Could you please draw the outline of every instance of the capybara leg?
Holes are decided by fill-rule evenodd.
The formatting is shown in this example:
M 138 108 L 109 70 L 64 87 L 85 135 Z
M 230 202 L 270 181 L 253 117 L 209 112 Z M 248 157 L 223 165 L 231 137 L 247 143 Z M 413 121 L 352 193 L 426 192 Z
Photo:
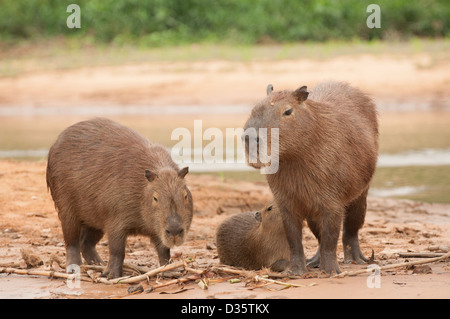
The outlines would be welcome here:
M 340 270 L 337 261 L 336 252 L 342 219 L 342 215 L 338 212 L 325 211 L 323 215 L 323 219 L 321 235 L 320 250 L 320 269 L 330 274 L 333 272 L 340 273 Z
M 122 270 L 125 254 L 126 234 L 121 231 L 116 230 L 108 233 L 109 253 L 109 260 L 107 266 L 105 270 L 101 275 L 110 279 L 116 278 L 122 276 Z
M 77 217 L 71 212 L 60 212 L 59 215 L 61 222 L 62 230 L 66 248 L 66 266 L 75 264 L 80 266 L 82 262 L 80 252 L 80 238 L 81 224 Z
M 283 221 L 288 243 L 290 250 L 290 264 L 286 272 L 296 275 L 300 275 L 306 272 L 306 268 L 305 257 L 302 242 L 302 227 L 301 222 L 299 225 L 293 221 L 291 216 L 289 212 L 283 210 Z
M 368 259 L 364 257 L 361 251 L 359 243 L 358 234 L 359 229 L 363 226 L 364 223 L 367 205 L 367 200 L 366 200 L 368 191 L 366 190 L 354 201 L 346 208 L 346 211 L 343 228 L 343 234 L 342 238 L 344 250 L 344 261 L 347 263 L 355 262 L 360 264 L 364 263 L 368 261 Z
M 320 266 L 320 226 L 313 218 L 309 217 L 307 219 L 308 226 L 313 233 L 317 239 L 319 243 L 319 246 L 315 254 L 312 258 L 308 259 L 307 260 L 307 265 L 315 268 Z
M 87 226 L 83 226 L 81 230 L 81 249 L 82 255 L 88 264 L 98 264 L 102 265 L 106 264 L 99 255 L 95 247 L 100 240 L 103 236 L 103 231 Z
M 159 260 L 160 266 L 163 266 L 169 263 L 170 257 L 170 248 L 167 247 L 160 242 L 159 242 L 155 245 Z
M 308 259 L 307 260 L 307 265 L 311 267 L 316 268 L 320 266 L 320 243 L 319 246 L 315 254 L 312 258 Z

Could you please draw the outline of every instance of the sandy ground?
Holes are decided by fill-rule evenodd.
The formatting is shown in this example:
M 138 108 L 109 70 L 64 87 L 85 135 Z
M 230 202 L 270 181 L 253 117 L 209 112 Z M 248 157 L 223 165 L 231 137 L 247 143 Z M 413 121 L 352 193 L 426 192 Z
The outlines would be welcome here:
M 413 105 L 417 104 L 438 107 L 448 103 L 450 78 L 450 68 L 449 57 L 436 59 L 431 54 L 399 55 L 378 55 L 340 56 L 326 60 L 313 60 L 303 59 L 283 61 L 251 62 L 218 61 L 198 62 L 173 62 L 145 63 L 108 67 L 96 67 L 44 72 L 31 72 L 11 78 L 0 78 L 0 106 L 33 107 L 103 106 L 120 105 L 126 106 L 147 105 L 154 106 L 177 105 L 213 105 L 252 104 L 264 95 L 268 83 L 272 83 L 276 89 L 294 89 L 303 85 L 310 87 L 320 81 L 330 79 L 347 81 L 358 86 L 376 97 L 378 101 L 397 104 L 405 101 Z
M 216 282 L 221 278 L 230 278 L 229 274 L 209 272 L 208 277 L 211 282 L 205 291 L 194 281 L 187 282 L 180 294 L 181 287 L 177 285 L 157 289 L 151 293 L 128 295 L 128 285 L 123 284 L 112 286 L 99 283 L 81 282 L 80 288 L 69 288 L 64 279 L 35 278 L 28 276 L 0 274 L 0 298 L 200 298 L 450 298 L 450 260 L 443 262 L 432 263 L 426 273 L 414 274 L 418 270 L 402 268 L 381 272 L 380 288 L 369 288 L 367 282 L 372 280 L 368 274 L 343 278 L 328 278 L 314 269 L 303 279 L 282 280 L 298 284 L 315 286 L 283 289 L 277 284 L 261 287 L 248 278 L 242 278 L 240 283 Z M 22 255 L 22 249 L 28 249 L 29 254 L 37 256 L 44 264 L 32 268 L 63 271 L 54 260 L 65 260 L 65 250 L 59 221 L 45 183 L 45 163 L 0 161 L 0 265 L 27 268 Z M 376 263 L 381 266 L 406 261 L 397 254 L 407 252 L 430 252 L 429 247 L 450 244 L 450 205 L 426 204 L 411 201 L 370 198 L 366 221 L 360 236 L 362 252 L 369 257 L 373 248 Z M 190 175 L 188 181 L 193 194 L 195 213 L 187 241 L 183 245 L 172 250 L 172 255 L 176 261 L 182 258 L 195 258 L 192 268 L 206 270 L 219 265 L 215 243 L 216 227 L 227 217 L 240 212 L 258 209 L 272 197 L 266 183 L 253 183 L 234 180 L 223 180 L 218 177 Z M 126 250 L 126 263 L 153 268 L 157 267 L 157 255 L 147 238 L 139 236 L 129 237 Z M 303 241 L 307 256 L 312 256 L 317 248 L 316 239 L 307 230 Z M 342 243 L 338 245 L 338 260 L 343 271 L 366 269 L 367 265 L 343 265 Z M 99 253 L 106 261 L 108 257 L 107 241 L 103 238 L 98 247 Z M 156 283 L 156 278 L 142 284 L 145 290 Z M 168 282 L 171 278 L 160 278 L 159 282 Z
M 174 105 L 250 105 L 263 96 L 267 83 L 273 83 L 276 89 L 288 88 L 292 89 L 305 84 L 310 86 L 323 79 L 345 80 L 358 85 L 373 95 L 377 100 L 392 103 L 415 103 L 438 108 L 449 103 L 450 64 L 447 59 L 436 61 L 429 55 L 419 54 L 410 56 L 343 56 L 323 61 L 305 60 L 262 62 L 231 62 L 227 61 L 155 63 L 30 73 L 8 78 L 0 78 L 0 107 L 60 107 L 63 115 L 65 108 L 78 106 L 143 105 L 155 106 Z M 417 270 L 403 268 L 381 272 L 379 288 L 368 288 L 368 274 L 343 278 L 326 278 L 313 269 L 307 278 L 288 280 L 293 283 L 315 286 L 283 289 L 280 285 L 259 286 L 246 277 L 238 283 L 216 280 L 230 276 L 209 272 L 210 282 L 207 290 L 201 289 L 195 281 L 185 283 L 183 292 L 175 285 L 136 295 L 128 295 L 126 284 L 110 286 L 97 283 L 82 282 L 80 288 L 70 289 L 63 279 L 0 274 L 0 298 L 278 298 L 450 298 L 450 261 L 431 263 L 427 273 L 416 273 Z M 45 184 L 45 162 L 17 162 L 2 160 L 0 164 L 0 262 L 1 266 L 27 267 L 21 252 L 24 248 L 42 260 L 39 269 L 64 270 L 51 260 L 60 259 L 65 263 L 65 251 L 58 217 Z M 374 250 L 375 262 L 382 266 L 405 261 L 398 252 L 429 252 L 430 246 L 450 246 L 450 205 L 426 204 L 411 201 L 370 198 L 365 226 L 361 231 L 361 246 L 364 254 L 369 257 Z M 236 180 L 223 180 L 217 177 L 190 175 L 188 179 L 194 198 L 195 214 L 186 244 L 172 250 L 173 258 L 196 258 L 192 266 L 203 271 L 218 265 L 215 237 L 216 227 L 227 217 L 240 212 L 258 209 L 272 198 L 266 183 L 253 183 Z M 155 252 L 146 237 L 129 237 L 126 252 L 126 263 L 153 268 L 158 266 Z M 318 246 L 311 232 L 305 231 L 304 245 L 307 256 L 313 256 Z M 338 244 L 338 258 L 342 271 L 365 269 L 367 265 L 343 265 L 342 243 Z M 107 240 L 103 239 L 98 246 L 99 253 L 106 261 L 108 256 Z M 143 285 L 145 289 L 156 283 L 153 279 Z M 171 280 L 162 278 L 160 282 Z

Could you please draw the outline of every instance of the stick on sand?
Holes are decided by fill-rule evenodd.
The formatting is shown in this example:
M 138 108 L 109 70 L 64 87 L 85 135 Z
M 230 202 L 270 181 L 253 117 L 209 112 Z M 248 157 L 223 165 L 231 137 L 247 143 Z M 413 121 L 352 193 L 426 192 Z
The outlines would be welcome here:
M 425 264 L 443 260 L 450 257 L 450 252 L 442 256 L 433 258 L 410 262 L 406 262 L 395 264 L 388 265 L 379 267 L 379 270 L 386 270 L 404 267 L 408 266 Z M 369 268 L 365 269 L 356 271 L 346 271 L 331 277 L 332 278 L 338 278 L 348 276 L 354 276 L 360 274 L 373 272 L 373 268 Z
M 78 278 L 83 281 L 98 282 L 106 284 L 129 283 L 134 283 L 142 281 L 148 278 L 153 277 L 160 273 L 178 268 L 186 265 L 193 262 L 193 260 L 182 260 L 151 270 L 144 274 L 136 276 L 130 277 L 131 276 L 118 278 L 108 280 L 108 279 L 102 277 L 93 279 L 85 276 L 76 277 L 76 274 L 71 274 L 60 272 L 51 271 L 43 270 L 23 269 L 19 269 L 8 267 L 4 267 L 0 268 L 0 273 L 10 273 L 14 274 L 27 275 L 44 276 L 52 278 L 74 279 Z

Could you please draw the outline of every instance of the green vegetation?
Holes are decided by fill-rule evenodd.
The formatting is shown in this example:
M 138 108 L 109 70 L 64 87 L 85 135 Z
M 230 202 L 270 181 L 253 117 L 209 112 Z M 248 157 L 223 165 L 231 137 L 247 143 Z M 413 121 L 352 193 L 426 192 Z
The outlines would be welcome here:
M 303 59 L 324 60 L 344 55 L 351 55 L 355 56 L 363 54 L 378 55 L 391 54 L 399 57 L 424 53 L 430 56 L 433 65 L 447 62 L 450 46 L 450 38 L 438 39 L 413 38 L 408 41 L 384 41 L 380 40 L 364 41 L 357 39 L 350 41 L 339 41 L 284 43 L 280 44 L 260 44 L 256 45 L 225 43 L 206 43 L 175 46 L 153 47 L 140 47 L 130 44 L 98 43 L 92 43 L 92 38 L 86 37 L 67 37 L 63 38 L 51 38 L 33 42 L 24 40 L 11 45 L 6 45 L 0 41 L 0 76 L 17 76 L 25 73 L 45 70 L 49 71 L 85 67 L 91 67 L 167 61 L 172 62 L 181 61 L 185 62 L 215 60 L 220 60 L 244 62 L 255 61 L 272 61 L 305 58 Z
M 123 44 L 129 43 L 144 47 L 153 46 L 177 45 L 198 42 L 227 42 L 243 44 L 286 42 L 363 39 L 402 39 L 414 36 L 425 37 L 447 37 L 450 33 L 450 3 L 446 0 L 427 0 L 417 1 L 395 0 L 379 0 L 375 2 L 381 9 L 381 28 L 369 29 L 366 25 L 366 19 L 371 14 L 366 12 L 367 6 L 375 1 L 368 0 L 329 0 L 309 1 L 287 0 L 280 1 L 266 0 L 150 0 L 146 1 L 134 0 L 36 0 L 30 1 L 0 0 L 0 39 L 12 44 L 20 40 L 39 40 L 43 38 L 64 37 L 83 37 L 95 42 Z M 69 29 L 66 25 L 66 18 L 71 14 L 66 12 L 66 7 L 73 2 L 81 7 L 81 29 Z

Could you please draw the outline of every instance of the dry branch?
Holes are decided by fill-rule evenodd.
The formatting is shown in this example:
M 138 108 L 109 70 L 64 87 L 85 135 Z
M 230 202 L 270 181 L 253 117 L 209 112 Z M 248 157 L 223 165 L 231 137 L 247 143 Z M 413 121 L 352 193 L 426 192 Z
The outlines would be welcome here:
M 253 278 L 258 275 L 257 272 L 253 271 L 243 270 L 234 268 L 219 266 L 218 267 L 214 267 L 212 270 L 241 276 L 249 278 Z M 267 270 L 262 272 L 269 277 L 278 278 L 300 279 L 304 279 L 303 278 L 302 276 L 297 276 L 284 273 L 279 273 L 268 271 Z
M 196 274 L 197 275 L 192 275 L 187 277 L 176 279 L 171 280 L 167 282 L 151 286 L 147 289 L 146 288 L 145 292 L 149 293 L 154 291 L 156 289 L 169 286 L 171 285 L 183 283 L 189 281 L 196 280 L 201 278 L 201 276 Z
M 30 269 L 19 269 L 8 267 L 3 267 L 1 268 L 0 269 L 0 273 L 18 274 L 22 275 L 37 276 L 43 276 L 51 278 L 53 278 L 71 279 L 71 280 L 79 278 L 80 280 L 87 281 L 93 281 L 89 278 L 84 276 L 81 276 L 77 277 L 77 274 L 71 274 L 53 271 L 42 270 Z
M 419 252 L 407 252 L 403 253 L 398 253 L 399 257 L 406 258 L 429 258 L 440 257 L 444 255 L 444 253 L 437 253 Z
M 151 277 L 155 276 L 160 273 L 178 268 L 184 266 L 188 263 L 192 263 L 194 261 L 192 260 L 181 260 L 155 269 L 138 276 L 131 277 L 123 279 L 124 278 L 118 278 L 109 280 L 108 281 L 103 283 L 111 284 L 122 283 L 134 283 L 146 280 Z
M 211 270 L 216 271 L 223 272 L 231 274 L 238 275 L 245 277 L 253 277 L 257 274 L 256 273 L 251 271 L 243 270 L 227 267 L 215 267 Z
M 27 275 L 44 276 L 52 278 L 75 279 L 79 278 L 80 280 L 92 282 L 97 282 L 106 284 L 129 283 L 135 283 L 149 278 L 157 275 L 157 274 L 187 265 L 187 263 L 192 263 L 194 260 L 182 260 L 149 271 L 144 274 L 136 276 L 129 276 L 112 279 L 108 280 L 107 278 L 95 276 L 92 271 L 88 271 L 87 273 L 89 277 L 79 275 L 53 271 L 30 269 L 19 269 L 8 267 L 4 267 L 0 268 L 0 273 L 10 273 L 14 274 Z M 103 270 L 104 266 L 82 266 L 82 268 L 87 269 Z
M 308 285 L 294 284 L 295 283 L 284 282 L 267 278 L 262 277 L 258 276 L 254 276 L 256 277 L 254 278 L 256 282 L 261 281 L 268 283 L 271 283 L 281 285 L 288 287 L 309 287 L 317 285 L 315 284 L 317 283 L 312 283 Z
M 386 270 L 405 267 L 414 265 L 418 265 L 430 263 L 438 261 L 443 260 L 450 257 L 450 252 L 438 257 L 422 260 L 410 262 L 406 262 L 395 264 L 388 265 L 379 267 L 378 269 L 381 270 Z M 359 274 L 368 273 L 372 273 L 374 269 L 375 268 L 369 268 L 365 269 L 356 271 L 346 271 L 331 277 L 332 278 L 350 276 L 354 276 Z

